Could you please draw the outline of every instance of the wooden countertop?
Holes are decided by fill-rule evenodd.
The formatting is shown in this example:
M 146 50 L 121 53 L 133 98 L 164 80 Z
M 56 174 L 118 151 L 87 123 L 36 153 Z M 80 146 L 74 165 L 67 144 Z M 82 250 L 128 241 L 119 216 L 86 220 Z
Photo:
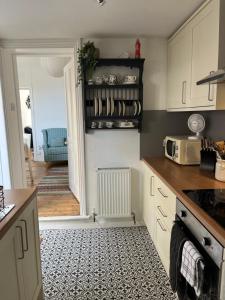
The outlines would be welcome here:
M 34 188 L 30 188 L 28 189 L 20 189 L 8 190 L 4 190 L 5 200 L 5 204 L 15 204 L 15 206 L 5 218 L 1 221 L 0 222 L 0 240 L 22 212 L 24 209 L 31 201 L 36 194 L 36 189 Z
M 225 183 L 215 180 L 214 173 L 200 170 L 199 166 L 181 166 L 166 158 L 150 158 L 146 157 L 143 160 L 152 170 L 176 195 L 179 199 L 196 217 L 221 244 L 225 247 L 225 229 L 222 227 L 215 221 L 197 205 L 184 194 L 181 190 L 190 189 L 225 189 Z

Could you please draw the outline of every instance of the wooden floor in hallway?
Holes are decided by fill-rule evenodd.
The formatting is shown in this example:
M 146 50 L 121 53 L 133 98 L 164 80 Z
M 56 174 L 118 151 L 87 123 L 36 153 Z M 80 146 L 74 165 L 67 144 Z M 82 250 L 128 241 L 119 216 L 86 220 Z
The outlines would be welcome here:
M 38 162 L 32 161 L 31 165 L 32 169 L 33 179 L 33 183 L 32 183 L 28 165 L 27 163 L 26 168 L 27 181 L 29 186 L 36 186 L 38 190 L 38 195 L 37 199 L 38 207 L 38 213 L 39 217 L 45 217 L 68 216 L 75 216 L 80 215 L 80 206 L 79 202 L 72 193 L 69 189 L 68 184 L 68 180 L 64 179 L 68 176 L 68 169 L 65 164 L 53 163 Z M 61 169 L 63 171 L 61 174 Z

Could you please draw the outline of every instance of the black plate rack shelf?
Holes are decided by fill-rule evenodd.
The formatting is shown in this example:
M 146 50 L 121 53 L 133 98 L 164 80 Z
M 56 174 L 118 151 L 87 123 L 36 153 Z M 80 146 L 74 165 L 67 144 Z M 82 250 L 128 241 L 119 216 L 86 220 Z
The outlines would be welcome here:
M 137 80 L 135 83 L 127 84 L 120 83 L 112 84 L 88 84 L 86 73 L 84 74 L 83 83 L 84 113 L 85 127 L 86 133 L 90 130 L 115 129 L 135 129 L 140 132 L 142 128 L 143 104 L 143 84 L 142 80 L 143 74 L 144 59 L 139 59 L 109 58 L 102 58 L 97 60 L 96 68 L 105 67 L 126 67 L 132 69 L 135 68 L 138 70 Z M 126 74 L 130 74 L 128 69 Z M 118 72 L 119 74 L 119 68 L 117 68 Z M 102 74 L 104 76 L 104 70 Z M 101 73 L 99 68 L 99 73 Z

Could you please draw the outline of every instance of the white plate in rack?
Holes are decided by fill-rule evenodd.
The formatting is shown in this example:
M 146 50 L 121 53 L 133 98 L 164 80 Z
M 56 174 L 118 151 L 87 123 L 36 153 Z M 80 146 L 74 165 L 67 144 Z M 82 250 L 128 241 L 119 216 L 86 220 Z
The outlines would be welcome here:
M 99 117 L 102 113 L 102 100 L 103 99 L 99 98 L 99 110 L 98 114 L 99 112 Z
M 135 100 L 133 103 L 134 110 L 134 114 L 132 115 L 136 116 L 138 107 L 137 104 L 137 103 Z
M 141 104 L 139 100 L 138 102 L 138 115 L 140 115 L 141 111 Z
M 96 117 L 98 113 L 98 101 L 96 97 L 94 99 L 94 111 Z
M 111 114 L 112 116 L 115 110 L 114 100 L 115 99 L 111 98 Z
M 107 97 L 106 102 L 106 113 L 108 117 L 110 113 L 110 106 L 111 108 L 110 101 L 109 97 Z
M 122 106 L 120 101 L 118 101 L 118 114 L 120 117 L 122 110 Z
M 125 101 L 122 102 L 122 106 L 123 110 L 122 108 L 123 113 L 122 113 L 124 117 L 126 113 L 126 106 Z

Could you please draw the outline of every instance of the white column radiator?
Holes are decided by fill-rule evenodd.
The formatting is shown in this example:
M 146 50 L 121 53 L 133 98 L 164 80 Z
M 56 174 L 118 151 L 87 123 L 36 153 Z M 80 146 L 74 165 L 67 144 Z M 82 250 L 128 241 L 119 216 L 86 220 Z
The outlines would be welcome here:
M 97 190 L 98 196 L 97 194 L 98 200 L 98 215 L 104 217 L 131 217 L 131 168 L 102 168 L 97 170 Z

